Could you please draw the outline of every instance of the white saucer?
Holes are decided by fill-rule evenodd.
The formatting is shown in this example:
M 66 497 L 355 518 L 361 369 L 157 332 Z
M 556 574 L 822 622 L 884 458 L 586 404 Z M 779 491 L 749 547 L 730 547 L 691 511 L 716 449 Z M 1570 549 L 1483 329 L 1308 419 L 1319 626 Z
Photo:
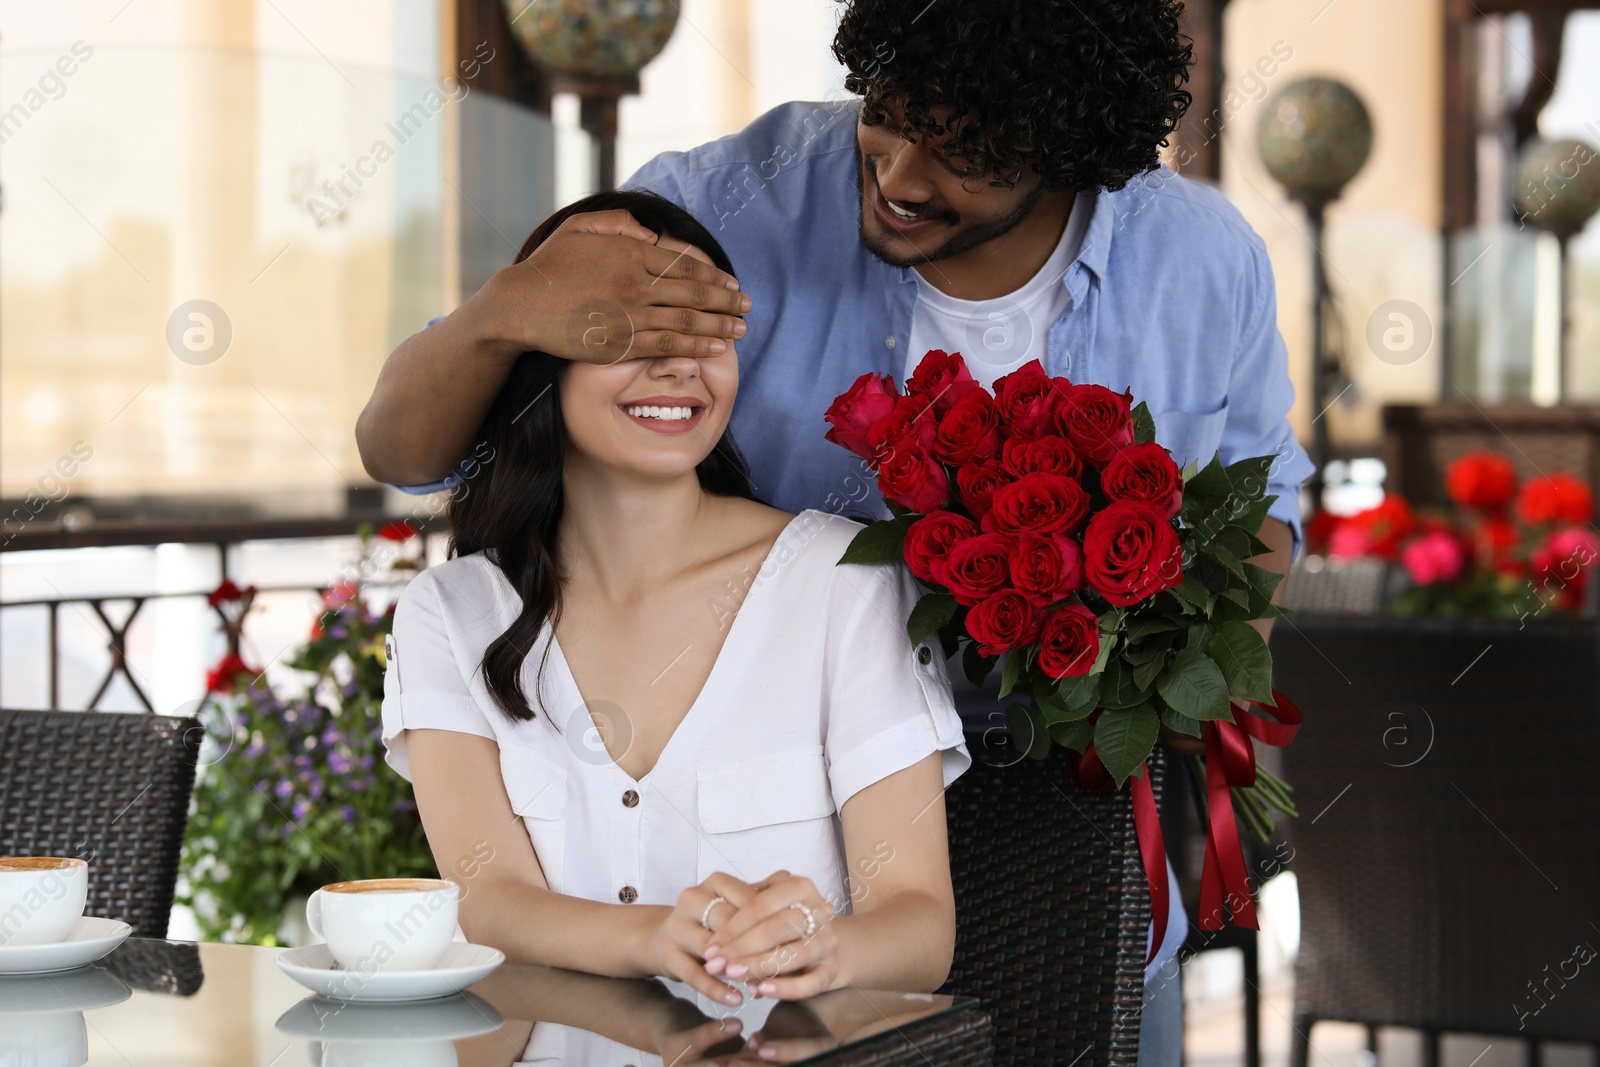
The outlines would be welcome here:
M 276 1021 L 275 1030 L 290 1036 L 315 1040 L 349 1042 L 378 1042 L 463 1039 L 493 1032 L 504 1022 L 502 1015 L 486 1001 L 468 992 L 436 1000 L 407 1004 L 368 1004 L 332 1000 L 318 996 L 308 997 L 294 1005 Z
M 484 978 L 504 962 L 505 956 L 498 949 L 453 941 L 436 967 L 427 970 L 365 973 L 341 969 L 325 943 L 285 951 L 276 958 L 277 965 L 294 980 L 317 994 L 334 1000 L 373 1004 L 435 999 L 458 993 Z
M 131 997 L 131 989 L 114 975 L 98 967 L 84 967 L 63 973 L 0 977 L 0 1018 L 9 1013 L 24 1014 L 90 1010 L 117 1004 Z M 0 1020 L 0 1032 L 6 1029 L 5 1023 Z
M 38 974 L 76 969 L 99 960 L 119 946 L 132 932 L 131 925 L 121 921 L 84 915 L 65 941 L 46 944 L 17 946 L 0 946 L 0 975 Z

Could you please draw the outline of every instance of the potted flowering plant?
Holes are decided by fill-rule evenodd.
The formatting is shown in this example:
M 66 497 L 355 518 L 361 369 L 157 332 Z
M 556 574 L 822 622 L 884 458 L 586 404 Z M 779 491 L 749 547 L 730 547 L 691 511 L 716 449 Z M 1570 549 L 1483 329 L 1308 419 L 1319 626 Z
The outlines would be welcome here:
M 238 653 L 237 624 L 229 632 L 230 650 L 207 676 L 208 691 L 199 715 L 208 731 L 183 850 L 179 901 L 193 908 L 203 936 L 211 940 L 278 945 L 286 908 L 327 882 L 383 876 L 437 876 L 408 783 L 398 775 L 379 772 L 385 640 L 392 627 L 393 606 L 380 610 L 369 605 L 362 579 L 344 579 L 321 594 L 321 611 L 312 623 L 308 643 L 287 663 L 306 678 L 293 694 L 280 691 Z M 368 527 L 361 528 L 361 577 L 375 572 L 381 555 L 385 570 L 414 570 L 420 541 L 412 527 L 400 523 L 387 525 L 375 538 Z M 211 597 L 225 620 L 241 621 L 254 591 L 225 582 Z
M 1399 566 L 1409 583 L 1387 605 L 1394 614 L 1511 616 L 1526 620 L 1546 613 L 1572 613 L 1586 609 L 1592 568 L 1600 555 L 1600 539 L 1593 530 L 1594 498 L 1589 486 L 1565 472 L 1540 475 L 1519 485 L 1512 463 L 1500 454 L 1480 450 L 1461 457 L 1448 467 L 1445 480 L 1452 510 L 1415 510 L 1402 496 L 1388 495 L 1379 504 L 1350 516 L 1325 518 L 1310 533 L 1334 559 L 1370 558 Z

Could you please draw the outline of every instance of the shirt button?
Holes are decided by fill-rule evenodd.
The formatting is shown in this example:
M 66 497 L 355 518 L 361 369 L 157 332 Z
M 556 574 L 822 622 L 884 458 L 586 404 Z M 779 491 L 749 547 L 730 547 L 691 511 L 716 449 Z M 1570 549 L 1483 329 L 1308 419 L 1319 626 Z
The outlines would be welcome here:
M 924 646 L 918 650 L 918 659 L 921 664 L 926 665 L 930 664 L 933 658 L 931 648 Z
M 886 339 L 886 347 L 891 350 L 895 348 L 897 343 L 895 336 L 891 334 Z
M 629 885 L 625 885 L 619 890 L 618 897 L 621 902 L 626 903 L 632 903 L 636 901 L 638 897 L 637 889 Z
M 625 807 L 630 808 L 636 807 L 640 799 L 638 794 L 635 790 L 629 789 L 622 796 L 622 802 Z

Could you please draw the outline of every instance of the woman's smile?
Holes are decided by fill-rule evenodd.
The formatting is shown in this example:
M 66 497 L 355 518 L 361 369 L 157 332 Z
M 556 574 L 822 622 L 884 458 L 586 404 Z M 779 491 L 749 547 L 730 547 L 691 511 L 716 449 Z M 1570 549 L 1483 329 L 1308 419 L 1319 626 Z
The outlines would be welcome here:
M 633 422 L 654 433 L 673 435 L 686 433 L 696 428 L 708 408 L 707 402 L 699 398 L 686 396 L 652 396 L 617 404 L 618 408 Z

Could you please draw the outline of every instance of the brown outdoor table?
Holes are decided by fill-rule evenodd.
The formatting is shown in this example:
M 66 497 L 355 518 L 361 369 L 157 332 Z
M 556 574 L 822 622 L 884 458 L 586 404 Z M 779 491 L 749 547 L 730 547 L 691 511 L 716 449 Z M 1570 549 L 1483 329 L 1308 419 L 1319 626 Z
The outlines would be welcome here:
M 706 1047 L 707 1025 L 729 1011 L 673 982 L 605 978 L 548 968 L 507 964 L 463 994 L 441 1000 L 391 1005 L 351 1005 L 314 997 L 275 966 L 279 949 L 132 938 L 94 967 L 28 978 L 0 977 L 0 1062 L 23 1064 L 227 1064 L 285 1067 L 298 1064 L 465 1065 L 554 1064 L 614 1067 L 764 1062 L 737 1037 Z M 990 1064 L 993 1029 L 988 1013 L 973 998 L 846 989 L 795 1003 L 750 998 L 734 1013 L 744 1024 L 743 1034 L 792 1039 L 798 1062 L 859 1067 Z

